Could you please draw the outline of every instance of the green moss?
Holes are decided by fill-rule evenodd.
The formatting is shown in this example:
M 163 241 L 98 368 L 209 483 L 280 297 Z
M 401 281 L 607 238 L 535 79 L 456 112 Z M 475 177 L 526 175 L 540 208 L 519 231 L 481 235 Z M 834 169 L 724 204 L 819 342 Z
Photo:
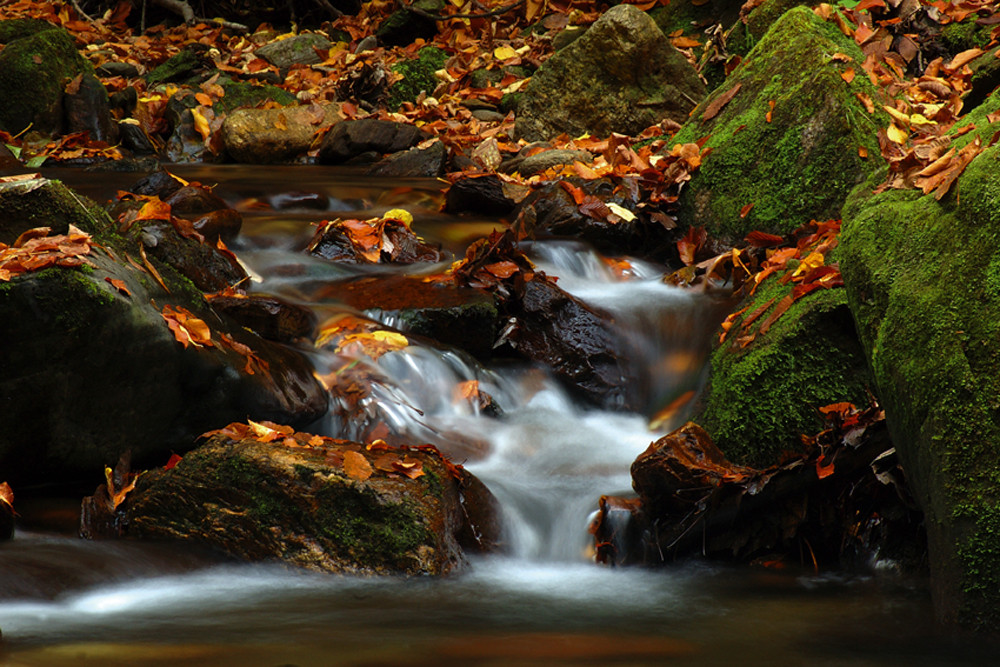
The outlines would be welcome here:
M 976 15 L 974 14 L 969 16 L 963 21 L 955 23 L 950 23 L 941 30 L 940 39 L 944 46 L 953 54 L 973 48 L 982 48 L 991 41 L 992 25 L 979 26 L 975 23 Z
M 392 67 L 393 71 L 404 77 L 392 85 L 389 90 L 389 100 L 387 105 L 390 110 L 397 110 L 402 103 L 415 101 L 420 93 L 424 92 L 428 95 L 432 94 L 439 82 L 434 73 L 443 67 L 448 55 L 443 51 L 435 47 L 423 47 L 418 54 L 418 58 L 412 60 L 402 61 Z
M 285 107 L 297 104 L 297 99 L 289 92 L 281 88 L 270 85 L 257 85 L 245 82 L 229 80 L 224 80 L 219 82 L 225 91 L 225 95 L 215 103 L 215 107 L 219 112 L 227 114 L 238 108 L 259 106 L 270 100 Z
M 996 527 L 1000 497 L 1000 331 L 1000 300 L 997 293 L 1000 259 L 1000 145 L 978 155 L 946 197 L 939 201 L 915 191 L 855 192 L 845 212 L 845 226 L 841 237 L 842 265 L 851 304 L 896 447 L 927 519 L 928 534 L 940 589 L 941 614 L 972 628 L 995 630 L 1000 624 L 1000 544 Z
M 707 228 L 711 234 L 737 241 L 754 229 L 785 234 L 814 219 L 838 218 L 842 202 L 852 187 L 883 165 L 875 131 L 889 121 L 881 111 L 869 116 L 854 94 L 877 95 L 866 76 L 856 76 L 849 85 L 839 75 L 847 67 L 831 58 L 834 53 L 848 53 L 859 64 L 864 58 L 853 42 L 844 38 L 833 24 L 822 21 L 809 9 L 797 8 L 785 13 L 722 86 L 703 102 L 673 140 L 677 143 L 693 142 L 708 137 L 705 147 L 712 148 L 681 198 L 681 220 Z M 738 85 L 740 90 L 717 115 L 705 120 L 704 113 L 713 100 Z M 743 207 L 752 204 L 752 209 L 741 219 Z M 867 150 L 867 159 L 858 155 L 861 148 Z
M 741 348 L 734 335 L 712 353 L 710 384 L 705 393 L 704 408 L 695 420 L 709 432 L 722 451 L 734 462 L 761 467 L 775 463 L 783 451 L 799 449 L 801 434 L 812 434 L 822 429 L 823 423 L 818 408 L 835 402 L 846 401 L 866 406 L 869 380 L 865 358 L 858 342 L 846 303 L 846 293 L 841 288 L 817 291 L 796 301 L 771 327 L 764 336 L 758 330 L 776 306 L 772 305 L 751 327 L 757 338 L 745 348 Z M 791 291 L 791 285 L 782 285 L 773 276 L 762 284 L 755 295 L 745 303 L 749 315 L 771 300 L 776 304 Z M 730 331 L 739 331 L 740 321 Z
M 0 21 L 0 44 L 7 44 L 17 39 L 30 36 L 42 31 L 57 28 L 53 24 L 41 19 L 10 19 Z

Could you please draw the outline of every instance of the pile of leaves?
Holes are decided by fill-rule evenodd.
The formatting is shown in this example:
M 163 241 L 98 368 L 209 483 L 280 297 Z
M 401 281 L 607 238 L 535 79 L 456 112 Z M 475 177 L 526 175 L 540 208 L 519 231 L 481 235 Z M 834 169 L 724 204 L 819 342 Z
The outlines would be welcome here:
M 52 229 L 48 227 L 33 228 L 24 232 L 9 246 L 0 241 L 0 282 L 8 281 L 15 276 L 43 270 L 54 266 L 70 268 L 93 264 L 86 258 L 94 246 L 93 237 L 71 224 L 67 234 L 52 234 Z

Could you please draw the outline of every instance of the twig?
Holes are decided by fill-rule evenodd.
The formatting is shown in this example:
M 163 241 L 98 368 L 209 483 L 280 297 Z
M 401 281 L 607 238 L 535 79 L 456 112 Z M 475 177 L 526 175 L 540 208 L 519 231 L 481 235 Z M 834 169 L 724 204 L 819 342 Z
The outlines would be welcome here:
M 72 5 L 78 14 L 91 23 L 95 23 L 95 19 L 90 16 L 84 11 L 80 5 L 77 0 L 71 0 Z

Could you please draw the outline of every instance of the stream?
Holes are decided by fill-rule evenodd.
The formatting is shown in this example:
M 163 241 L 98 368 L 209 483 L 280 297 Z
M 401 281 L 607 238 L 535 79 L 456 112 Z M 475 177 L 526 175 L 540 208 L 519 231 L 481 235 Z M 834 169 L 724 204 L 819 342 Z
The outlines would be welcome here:
M 649 418 L 681 394 L 699 389 L 712 336 L 725 311 L 714 297 L 662 285 L 660 268 L 637 261 L 623 278 L 586 245 L 566 241 L 544 241 L 528 248 L 532 260 L 570 293 L 612 314 L 620 335 L 629 337 L 649 375 L 641 379 L 646 414 L 613 413 L 582 406 L 542 369 L 508 363 L 483 367 L 459 352 L 418 344 L 383 356 L 374 370 L 372 414 L 417 440 L 432 443 L 483 480 L 502 504 L 509 554 L 474 558 L 465 572 L 443 578 L 360 578 L 291 571 L 276 565 L 238 564 L 179 545 L 86 541 L 75 538 L 79 499 L 40 499 L 16 505 L 22 516 L 15 539 L 0 545 L 0 665 L 403 665 L 983 665 L 995 660 L 995 646 L 950 637 L 935 626 L 927 580 L 895 574 L 887 563 L 865 573 L 815 572 L 811 568 L 775 570 L 682 562 L 657 570 L 601 567 L 593 564 L 586 526 L 600 496 L 630 493 L 629 465 L 649 443 L 684 422 L 683 410 L 651 430 Z M 430 180 L 379 182 L 333 168 L 198 165 L 170 168 L 181 177 L 210 185 L 244 216 L 243 232 L 232 248 L 255 275 L 255 291 L 279 295 L 314 308 L 321 322 L 345 309 L 339 303 L 313 299 L 314 285 L 366 271 L 336 266 L 301 253 L 317 221 L 339 217 L 371 218 L 398 206 L 413 212 L 415 232 L 460 256 L 469 242 L 489 232 L 496 221 L 441 215 L 440 184 Z M 137 175 L 44 169 L 85 195 L 103 202 L 138 179 Z M 450 398 L 455 384 L 474 379 L 505 411 L 501 418 L 488 417 Z M 352 437 L 352 427 L 331 415 L 311 428 L 331 436 Z M 327 372 L 337 361 L 318 352 L 313 355 L 319 373 Z

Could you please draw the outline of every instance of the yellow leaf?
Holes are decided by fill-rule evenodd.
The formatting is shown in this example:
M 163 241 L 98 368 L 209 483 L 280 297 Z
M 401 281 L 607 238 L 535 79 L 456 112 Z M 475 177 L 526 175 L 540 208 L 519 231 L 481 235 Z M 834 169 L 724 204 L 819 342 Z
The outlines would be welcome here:
M 802 260 L 798 268 L 793 273 L 793 278 L 798 277 L 824 265 L 825 261 L 823 253 L 813 252 Z
M 895 107 L 887 105 L 883 105 L 883 109 L 895 120 L 903 124 L 907 126 L 910 120 L 908 115 L 896 109 Z
M 904 144 L 908 137 L 908 133 L 900 128 L 894 123 L 887 128 L 887 135 L 890 140 L 898 144 Z
M 909 117 L 909 120 L 912 125 L 929 125 L 934 124 L 934 121 L 930 120 L 923 115 L 918 113 L 919 114 L 914 114 Z
M 207 140 L 210 136 L 211 132 L 207 119 L 200 112 L 197 108 L 193 108 L 190 110 L 194 123 L 195 129 L 201 136 L 203 140 Z
M 494 57 L 498 60 L 507 60 L 516 57 L 517 55 L 516 51 L 508 45 L 498 46 L 494 51 Z
M 608 202 L 607 206 L 611 212 L 626 221 L 630 222 L 636 219 L 636 216 L 629 210 L 619 205 L 612 202 Z
M 406 228 L 410 230 L 413 219 L 413 215 L 404 209 L 395 208 L 388 211 L 383 215 L 383 219 L 393 219 L 403 223 Z

